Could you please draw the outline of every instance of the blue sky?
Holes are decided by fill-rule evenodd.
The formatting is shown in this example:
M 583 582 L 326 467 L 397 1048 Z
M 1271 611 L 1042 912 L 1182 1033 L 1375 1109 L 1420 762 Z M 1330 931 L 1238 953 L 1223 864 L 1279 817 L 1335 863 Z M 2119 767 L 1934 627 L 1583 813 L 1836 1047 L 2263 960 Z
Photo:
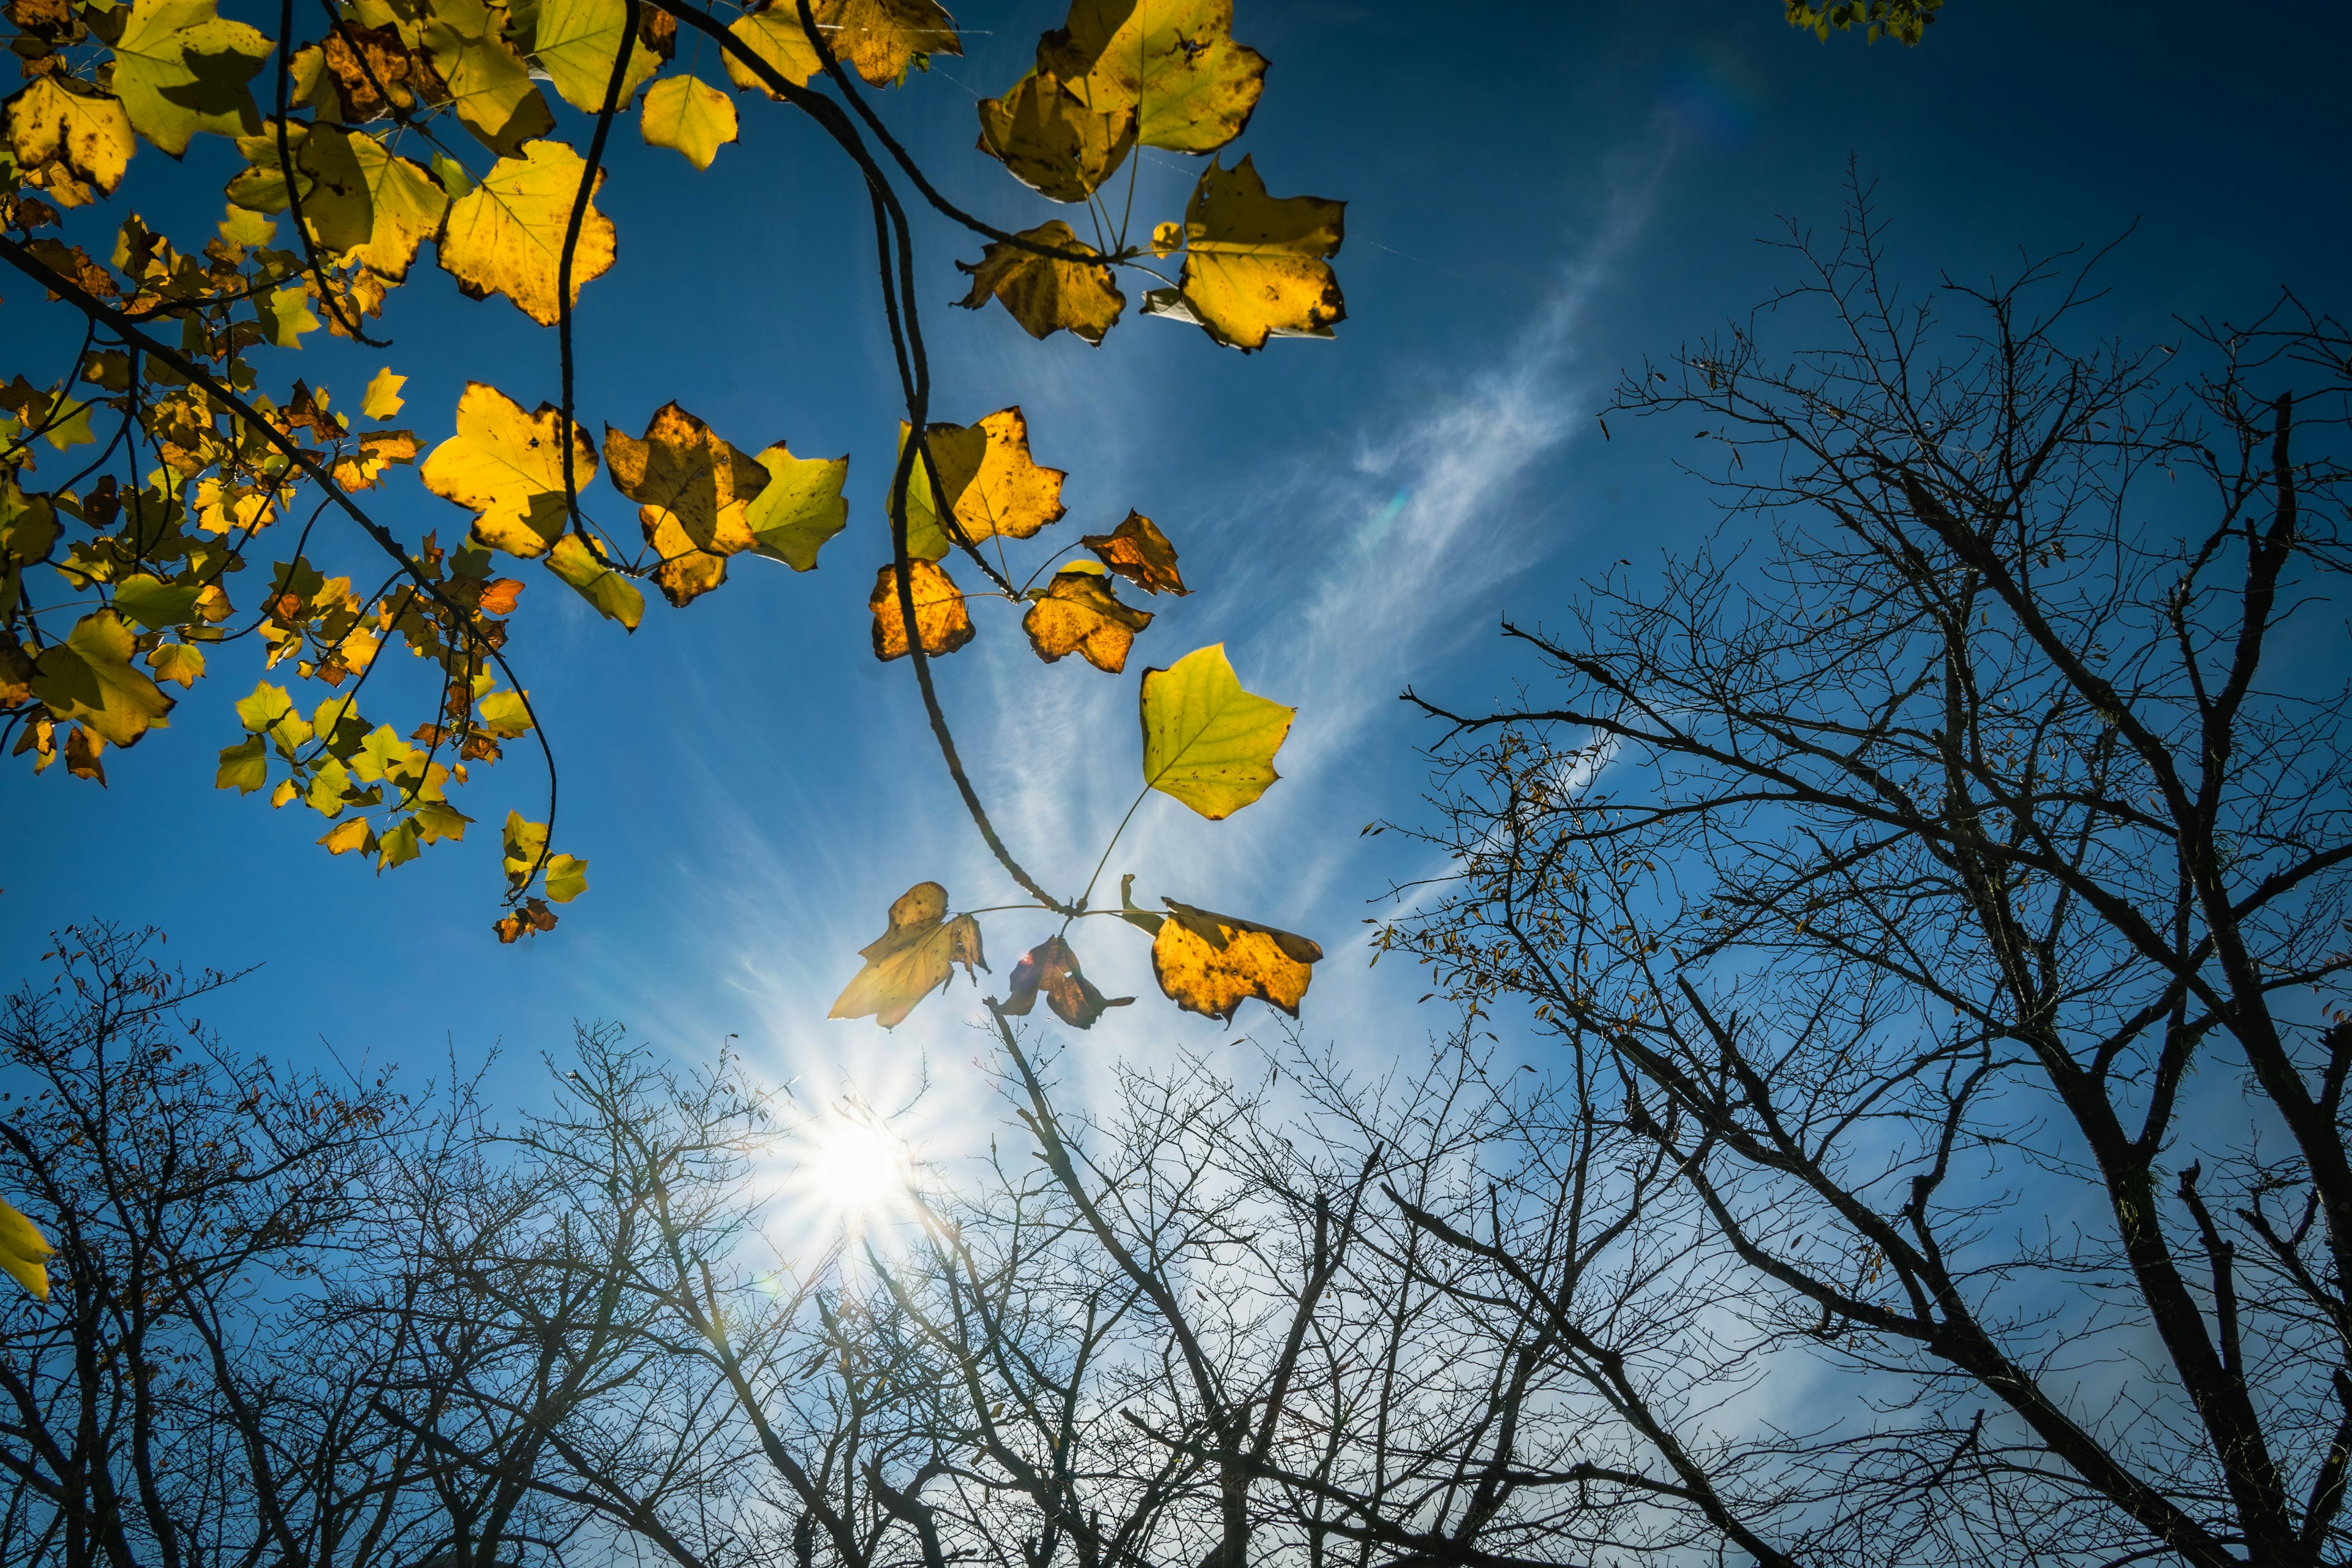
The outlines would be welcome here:
M 2338 308 L 2347 233 L 2340 72 L 2352 28 L 2341 6 L 2282 4 L 2225 26 L 2210 6 L 2054 6 L 1953 0 L 1919 50 L 1791 33 L 1773 0 L 1433 8 L 1239 0 L 1236 34 L 1274 60 L 1265 99 L 1244 142 L 1273 191 L 1347 199 L 1346 322 L 1332 343 L 1281 342 L 1245 359 L 1182 327 L 1129 317 L 1097 352 L 1066 337 L 1034 344 L 1003 314 L 949 310 L 977 245 L 919 219 L 918 258 L 943 419 L 1022 405 L 1039 460 L 1068 470 L 1066 545 L 1139 508 L 1175 539 L 1195 595 L 1161 603 L 1125 679 L 1034 661 L 1009 615 L 939 668 L 952 717 L 1001 826 L 1053 886 L 1076 886 L 1136 787 L 1136 671 L 1222 640 L 1248 687 L 1301 709 L 1273 792 L 1223 825 L 1150 799 L 1108 868 L 1157 892 L 1308 932 L 1325 944 L 1304 1026 L 1375 1056 L 1412 1053 L 1448 1025 L 1402 964 L 1367 969 L 1360 942 L 1387 885 L 1428 871 L 1399 837 L 1360 837 L 1373 818 L 1414 818 L 1427 732 L 1394 699 L 1405 682 L 1469 706 L 1506 693 L 1517 673 L 1496 624 L 1554 614 L 1583 574 L 1622 557 L 1643 568 L 1715 525 L 1709 498 L 1675 468 L 1689 433 L 1594 422 L 1616 371 L 1745 310 L 1786 276 L 1777 220 L 1834 226 L 1849 154 L 1877 186 L 1899 268 L 1919 287 L 2138 227 L 2110 265 L 2101 324 L 2128 336 L 2171 335 L 2171 316 L 2252 312 L 2283 284 Z M 207 1011 L 243 1049 L 410 1063 L 561 1048 L 574 1018 L 616 1017 L 661 1045 L 698 1056 L 731 1033 L 766 1070 L 891 1086 L 928 1059 L 948 1085 L 978 1047 L 961 984 L 894 1035 L 823 1016 L 895 894 L 928 876 L 966 907 L 1007 901 L 930 749 L 908 671 L 871 659 L 864 597 L 887 550 L 879 507 L 898 415 L 861 202 L 849 170 L 797 115 L 744 99 L 746 134 L 704 175 L 623 135 L 601 205 L 618 224 L 620 262 L 583 298 L 583 416 L 633 431 L 674 397 L 746 448 L 785 438 L 802 455 L 851 454 L 852 525 L 811 575 L 746 560 L 725 589 L 625 637 L 530 569 L 513 649 L 564 766 L 559 847 L 589 858 L 592 889 L 551 936 L 509 950 L 492 942 L 499 816 L 540 787 L 520 755 L 468 792 L 481 828 L 383 878 L 314 848 L 317 825 L 209 787 L 254 670 L 225 658 L 164 731 L 109 761 L 110 787 L 0 772 L 0 973 L 26 974 L 56 926 L 93 917 L 163 925 L 183 962 L 260 971 Z M 1058 3 L 966 7 L 966 51 L 881 107 L 957 201 L 1021 227 L 1054 213 L 971 149 L 973 99 L 1010 84 Z M 436 440 L 468 375 L 533 404 L 555 390 L 554 341 L 501 302 L 468 304 L 429 266 L 393 305 L 394 363 L 412 374 L 404 421 Z M 1273 1021 L 1254 1004 L 1233 1030 L 1160 1004 L 1136 932 L 1086 931 L 1089 973 L 1145 1000 L 1094 1031 L 1092 1058 L 1216 1046 Z M 289 366 L 352 397 L 380 362 L 319 337 Z M 1138 212 L 1176 217 L 1197 164 L 1147 153 Z M 401 527 L 455 533 L 463 517 L 404 477 L 385 503 Z M 56 316 L 10 288 L 0 321 L 11 347 L 54 348 Z M 1045 923 L 998 916 L 986 928 L 998 976 Z M 198 146 L 190 163 L 229 173 L 227 148 Z M 625 529 L 629 508 L 600 488 L 598 514 Z

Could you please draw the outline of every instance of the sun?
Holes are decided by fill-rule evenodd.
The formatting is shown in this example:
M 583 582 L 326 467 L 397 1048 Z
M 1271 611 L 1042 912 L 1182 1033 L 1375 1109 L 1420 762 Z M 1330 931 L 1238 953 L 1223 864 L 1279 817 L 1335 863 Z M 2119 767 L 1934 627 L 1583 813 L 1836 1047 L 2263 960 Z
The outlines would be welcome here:
M 869 1215 L 896 1204 L 906 1192 L 907 1174 L 905 1155 L 896 1142 L 879 1131 L 859 1122 L 842 1121 L 823 1137 L 810 1169 L 817 1189 L 828 1205 L 845 1217 Z

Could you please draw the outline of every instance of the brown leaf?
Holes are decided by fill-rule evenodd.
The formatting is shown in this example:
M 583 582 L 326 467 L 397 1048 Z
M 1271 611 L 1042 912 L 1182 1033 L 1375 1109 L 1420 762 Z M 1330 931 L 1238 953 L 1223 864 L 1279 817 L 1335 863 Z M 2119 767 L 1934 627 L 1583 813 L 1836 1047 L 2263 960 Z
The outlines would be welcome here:
M 1097 556 L 1108 568 L 1155 595 L 1165 591 L 1180 597 L 1189 594 L 1179 574 L 1176 551 L 1151 520 L 1132 510 L 1129 515 L 1110 534 L 1084 536 L 1079 543 Z
M 1042 340 L 1057 331 L 1066 331 L 1097 347 L 1126 305 L 1126 298 L 1116 286 L 1110 268 L 1063 261 L 1038 255 L 1011 243 L 1000 242 L 986 246 L 980 264 L 955 264 L 973 279 L 969 295 L 956 303 L 970 309 L 981 310 L 991 298 L 997 299 L 1033 338 Z M 1018 235 L 1018 238 L 1092 256 L 1097 253 L 1078 240 L 1067 224 L 1056 219 Z
M 1171 912 L 1153 941 L 1152 956 L 1155 975 L 1164 994 L 1182 1009 L 1231 1022 L 1243 1001 L 1256 996 L 1295 1018 L 1311 979 L 1311 966 L 1324 956 L 1318 945 L 1303 936 L 1163 899 Z
M 1026 1016 L 1042 989 L 1052 1013 L 1072 1026 L 1088 1030 L 1107 1008 L 1132 1005 L 1134 997 L 1108 998 L 1083 974 L 1076 956 L 1060 936 L 1055 936 L 1023 955 L 1010 974 L 1011 995 L 1001 1010 L 1009 1015 Z
M 921 647 L 927 655 L 937 657 L 950 653 L 969 643 L 975 634 L 963 597 L 946 572 L 930 561 L 912 561 L 910 581 Z M 887 565 L 879 570 L 868 606 L 875 617 L 873 642 L 876 658 L 886 662 L 907 656 L 908 647 L 895 569 Z
M 1088 561 L 1063 566 L 1024 617 L 1023 626 L 1040 659 L 1050 664 L 1076 651 L 1100 671 L 1121 674 L 1136 634 L 1149 626 L 1153 615 L 1117 602 L 1103 568 Z
M 105 770 L 99 759 L 104 748 L 105 741 L 77 723 L 70 729 L 64 750 L 68 771 L 72 776 L 93 780 L 102 787 L 106 785 Z
M 640 503 L 640 521 L 646 541 L 663 559 L 653 577 L 673 605 L 681 606 L 724 582 L 727 558 L 759 544 L 748 522 L 748 506 L 771 482 L 766 468 L 714 433 L 707 424 L 673 402 L 656 411 L 640 439 L 607 426 L 605 457 L 613 481 L 625 496 Z
M 108 300 L 118 298 L 121 290 L 112 275 L 78 246 L 70 246 L 55 239 L 41 237 L 27 241 L 25 248 L 49 268 L 95 298 Z M 63 297 L 50 290 L 47 297 L 53 300 Z

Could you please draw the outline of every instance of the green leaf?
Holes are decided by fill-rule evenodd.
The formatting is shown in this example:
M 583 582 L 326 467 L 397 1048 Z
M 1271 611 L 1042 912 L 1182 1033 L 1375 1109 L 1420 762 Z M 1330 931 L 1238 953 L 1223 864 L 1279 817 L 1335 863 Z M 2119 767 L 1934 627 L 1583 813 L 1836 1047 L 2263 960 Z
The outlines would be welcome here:
M 199 583 L 167 584 L 152 575 L 139 574 L 123 579 L 115 585 L 113 605 L 116 610 L 149 631 L 163 631 L 186 624 L 193 616 L 205 586 Z
M 63 641 L 43 649 L 36 660 L 29 688 L 58 721 L 78 721 L 110 744 L 126 747 L 136 742 L 150 728 L 163 727 L 174 703 L 155 682 L 131 662 L 136 652 L 136 637 L 120 616 L 106 609 L 84 616 Z
M 816 567 L 819 549 L 846 525 L 847 505 L 842 495 L 849 460 L 846 456 L 833 460 L 794 458 L 782 442 L 761 450 L 754 458 L 769 474 L 769 483 L 750 501 L 745 522 L 757 542 L 756 552 L 804 573 Z
M 549 549 L 544 561 L 549 569 L 580 594 L 606 618 L 621 623 L 626 631 L 634 632 L 642 620 L 645 606 L 642 593 L 627 579 L 611 567 L 576 534 L 565 533 Z
M 546 898 L 554 902 L 568 903 L 587 890 L 586 872 L 588 861 L 564 853 L 550 857 L 545 871 Z
M 158 148 L 176 157 L 184 153 L 193 134 L 202 132 L 229 136 L 251 135 L 260 128 L 261 120 L 247 84 L 271 51 L 271 40 L 247 24 L 219 18 L 214 0 L 136 0 L 113 45 L 115 57 L 112 86 L 134 128 Z
M 1221 819 L 1255 801 L 1279 776 L 1272 765 L 1297 710 L 1244 690 L 1220 643 L 1193 651 L 1167 669 L 1146 669 L 1139 690 L 1145 784 L 1175 797 L 1212 821 Z
M 593 115 L 603 109 L 618 48 L 626 34 L 627 9 L 623 0 L 541 0 L 532 53 L 560 95 L 575 109 Z M 660 69 L 661 58 L 640 42 L 634 49 L 618 102 L 625 108 L 640 85 Z
M 268 781 L 268 760 L 264 739 L 260 734 L 252 734 L 247 741 L 222 750 L 219 754 L 215 788 L 235 788 L 245 794 L 251 794 L 264 787 Z

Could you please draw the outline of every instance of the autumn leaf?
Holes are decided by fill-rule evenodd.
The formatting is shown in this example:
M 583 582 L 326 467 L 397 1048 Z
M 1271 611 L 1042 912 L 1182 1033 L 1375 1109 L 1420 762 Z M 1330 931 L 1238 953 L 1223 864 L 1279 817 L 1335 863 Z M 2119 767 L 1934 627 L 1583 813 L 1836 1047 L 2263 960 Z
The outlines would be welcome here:
M 251 302 L 264 339 L 278 347 L 299 349 L 301 333 L 318 330 L 321 323 L 310 310 L 307 279 L 299 279 L 293 283 L 256 296 Z
M 828 1016 L 845 1019 L 871 1016 L 887 1029 L 903 1021 L 921 999 L 950 980 L 954 963 L 963 963 L 969 974 L 986 968 L 979 927 L 970 913 L 944 920 L 949 897 L 941 884 L 926 881 L 910 889 L 889 906 L 887 931 L 860 951 L 866 963 L 835 1003 Z
M 0 1201 L 0 1268 L 43 1303 L 48 1299 L 49 1288 L 45 1260 L 57 1251 L 26 1215 L 5 1201 Z
M 564 853 L 550 857 L 545 870 L 544 884 L 548 900 L 560 903 L 572 901 L 587 890 L 586 872 L 588 861 Z
M 372 420 L 380 420 L 394 416 L 405 404 L 400 391 L 408 377 L 395 374 L 387 366 L 381 370 L 369 383 L 363 394 L 362 410 L 364 416 Z
M 457 405 L 456 434 L 435 448 L 420 468 L 420 479 L 432 492 L 476 513 L 472 536 L 478 543 L 527 558 L 541 555 L 565 531 L 566 518 L 558 411 L 547 403 L 530 414 L 491 385 L 471 381 Z M 596 471 L 597 455 L 585 432 L 574 425 L 574 482 L 583 489 Z
M 549 550 L 544 561 L 549 569 L 574 589 L 606 618 L 619 622 L 632 633 L 641 622 L 644 607 L 643 594 L 604 559 L 600 552 L 575 533 L 564 533 Z
M 973 279 L 971 292 L 958 304 L 976 310 L 994 297 L 1033 337 L 1040 340 L 1064 329 L 1097 347 L 1123 310 L 1127 300 L 1116 286 L 1110 268 L 1056 260 L 1004 241 L 988 244 L 979 264 L 956 263 Z M 1067 224 L 1055 220 L 1020 234 L 1020 239 L 1090 255 L 1097 253 L 1078 240 Z
M 375 486 L 387 465 L 413 463 L 421 446 L 414 434 L 405 430 L 364 431 L 358 438 L 356 449 L 336 460 L 331 470 L 335 482 L 349 490 L 363 490 Z
M 352 136 L 350 148 L 369 200 L 369 226 L 365 241 L 348 252 L 345 260 L 359 263 L 387 282 L 404 281 L 424 240 L 435 237 L 450 205 L 447 194 L 426 168 L 410 159 L 394 155 L 372 136 Z M 369 417 L 386 417 L 370 411 Z
M 521 907 L 495 922 L 492 929 L 502 944 L 510 944 L 525 935 L 537 935 L 553 929 L 560 920 L 539 898 L 527 899 Z
M 520 158 L 503 157 L 473 191 L 451 205 L 438 246 L 439 264 L 471 299 L 501 293 L 541 325 L 554 325 L 560 314 L 557 289 L 560 258 L 572 207 L 586 163 L 562 142 L 537 141 L 526 144 Z M 576 303 L 579 288 L 609 269 L 614 255 L 615 234 L 612 221 L 594 208 L 591 194 L 574 257 L 571 300 Z
M 1164 994 L 1184 1010 L 1232 1022 L 1242 1002 L 1255 996 L 1295 1018 L 1311 979 L 1311 966 L 1324 956 L 1318 943 L 1293 933 L 1163 899 L 1170 914 L 1161 923 L 1152 944 L 1153 971 Z
M 727 29 L 754 55 L 794 86 L 803 86 L 824 68 L 801 23 L 795 0 L 776 0 L 757 12 L 739 17 Z M 730 80 L 740 89 L 762 90 L 772 99 L 781 97 L 730 54 L 724 57 L 724 65 Z
M 228 136 L 251 135 L 261 121 L 247 84 L 271 51 L 271 41 L 251 26 L 218 17 L 214 0 L 136 0 L 114 41 L 112 86 L 133 128 L 161 150 L 178 158 L 198 131 Z
M 194 647 L 179 643 L 164 643 L 150 650 L 147 660 L 159 684 L 167 682 L 180 685 L 184 689 L 190 689 L 205 670 L 205 662 L 202 652 Z
M 640 132 L 646 143 L 677 150 L 699 170 L 709 168 L 719 146 L 738 140 L 739 124 L 734 102 L 723 92 L 691 76 L 676 76 L 656 82 L 646 93 L 639 116 Z
M 1179 799 L 1210 820 L 1219 820 L 1255 801 L 1279 776 L 1271 764 L 1295 717 L 1295 710 L 1243 690 L 1221 644 L 1195 650 L 1167 669 L 1146 669 L 1139 687 L 1144 784 Z
M 1344 301 L 1332 269 L 1323 258 L 1336 254 L 1342 244 L 1344 204 L 1315 197 L 1270 198 L 1248 155 L 1230 172 L 1213 163 L 1203 173 L 1187 206 L 1185 258 L 1177 289 L 1151 289 L 1145 298 L 1144 312 L 1201 325 L 1214 342 L 1248 352 L 1263 347 L 1269 337 L 1330 337 L 1332 325 L 1345 319 Z
M 1023 955 L 1009 975 L 1010 995 L 1000 1010 L 1013 1016 L 1029 1014 L 1041 990 L 1053 1014 L 1076 1028 L 1089 1029 L 1106 1009 L 1131 1005 L 1134 997 L 1108 998 L 1083 974 L 1076 955 L 1061 937 L 1055 935 Z
M 656 411 L 642 439 L 607 426 L 605 455 L 614 485 L 626 497 L 640 503 L 639 518 L 646 539 L 663 558 L 654 580 L 673 605 L 681 606 L 724 582 L 727 558 L 758 544 L 747 522 L 750 500 L 768 485 L 768 470 L 674 402 Z
M 101 738 L 121 747 L 134 744 L 150 728 L 163 727 L 175 702 L 131 662 L 136 652 L 136 637 L 123 619 L 109 609 L 84 616 L 62 641 L 44 647 L 35 660 L 29 687 L 56 721 L 79 722 Z
M 1126 108 L 1136 115 L 1138 139 L 1143 145 L 1192 153 L 1212 153 L 1241 134 L 1262 91 L 1266 62 L 1262 56 L 1232 39 L 1232 0 L 1074 0 L 1064 26 L 1040 38 L 1038 68 L 1055 73 L 1098 113 Z
M 627 31 L 627 7 L 623 0 L 542 0 L 538 12 L 532 56 L 561 96 L 576 110 L 592 114 L 601 111 L 606 98 L 614 60 Z M 661 58 L 640 42 L 634 48 L 617 102 L 625 107 L 640 86 L 660 69 Z
M 875 87 L 898 83 L 917 58 L 933 54 L 961 56 L 962 52 L 951 16 L 933 0 L 814 0 L 811 12 L 833 56 Z
M 1163 591 L 1181 596 L 1189 594 L 1179 574 L 1176 552 L 1167 538 L 1150 518 L 1133 510 L 1110 534 L 1084 536 L 1079 543 L 1097 556 L 1108 569 L 1156 595 Z
M 1153 615 L 1118 603 L 1111 590 L 1103 567 L 1090 561 L 1065 564 L 1024 616 L 1023 626 L 1039 658 L 1049 664 L 1076 651 L 1100 671 L 1120 674 L 1136 635 L 1150 623 Z
M 118 187 L 136 144 L 131 121 L 121 100 L 68 76 L 51 75 L 39 78 L 0 105 L 6 142 L 20 169 L 31 170 L 54 160 L 102 194 L 110 195 Z
M 971 642 L 975 633 L 962 595 L 946 572 L 929 561 L 912 560 L 910 581 L 922 650 L 935 658 L 950 653 Z M 906 656 L 908 651 L 895 567 L 886 566 L 880 569 L 867 606 L 875 617 L 873 643 L 876 658 L 887 662 Z
M 477 139 L 504 158 L 515 154 L 553 127 L 553 118 L 520 56 L 503 36 L 504 7 L 494 9 L 477 0 L 435 0 L 420 38 L 434 69 L 446 84 L 457 118 Z
M 744 523 L 756 542 L 756 552 L 804 573 L 816 567 L 819 549 L 845 525 L 848 509 L 843 495 L 849 458 L 820 459 L 795 458 L 782 442 L 758 452 L 755 460 L 768 472 L 768 483 L 751 500 Z
M 1025 540 L 1061 517 L 1066 510 L 1059 499 L 1065 472 L 1035 465 L 1030 455 L 1026 423 L 1016 405 L 991 414 L 971 427 L 936 424 L 927 426 L 927 444 L 950 512 L 971 544 L 999 535 Z M 909 554 L 938 561 L 951 546 L 932 496 L 929 476 L 919 457 L 910 475 L 908 494 Z M 902 448 L 907 427 L 901 423 Z
M 373 227 L 373 204 L 349 135 L 329 126 L 289 125 L 284 129 L 296 163 L 297 192 L 302 199 L 304 222 L 315 242 L 324 250 L 342 252 L 366 244 Z M 259 134 L 237 139 L 236 146 L 251 165 L 230 181 L 225 193 L 232 204 L 252 211 L 273 215 L 289 209 L 289 191 L 273 122 Z
M 162 631 L 187 623 L 203 591 L 202 583 L 165 583 L 151 574 L 138 574 L 119 580 L 114 587 L 113 606 L 118 613 L 147 630 Z
M 1126 160 L 1136 141 L 1136 115 L 1131 104 L 1114 104 L 1106 109 L 1094 108 L 1066 89 L 1052 71 L 1032 70 L 1002 97 L 979 102 L 980 149 L 1001 161 L 1017 179 L 1053 201 L 1082 203 Z

